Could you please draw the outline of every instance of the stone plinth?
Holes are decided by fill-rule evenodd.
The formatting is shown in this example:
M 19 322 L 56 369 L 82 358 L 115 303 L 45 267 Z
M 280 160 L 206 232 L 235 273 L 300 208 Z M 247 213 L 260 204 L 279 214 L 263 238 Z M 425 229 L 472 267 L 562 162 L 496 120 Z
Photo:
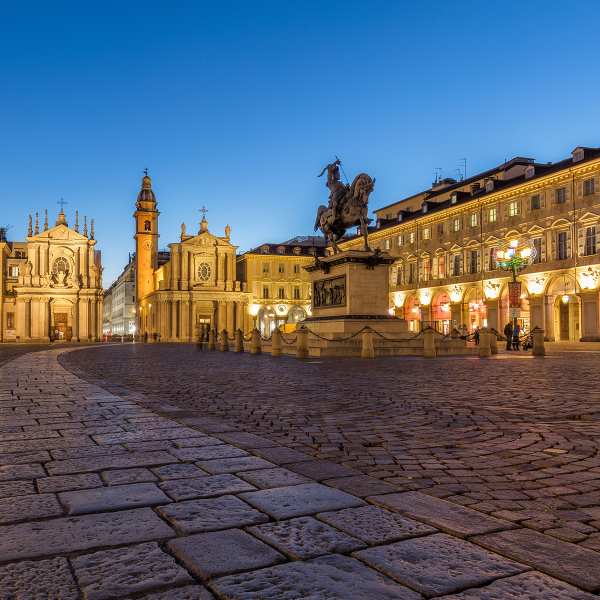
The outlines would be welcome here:
M 407 321 L 389 314 L 389 265 L 395 261 L 388 253 L 375 254 L 371 252 L 352 250 L 320 259 L 305 268 L 311 275 L 312 297 L 311 316 L 302 323 L 313 333 L 330 338 L 346 336 L 360 331 L 367 325 L 386 336 L 401 337 L 408 335 Z

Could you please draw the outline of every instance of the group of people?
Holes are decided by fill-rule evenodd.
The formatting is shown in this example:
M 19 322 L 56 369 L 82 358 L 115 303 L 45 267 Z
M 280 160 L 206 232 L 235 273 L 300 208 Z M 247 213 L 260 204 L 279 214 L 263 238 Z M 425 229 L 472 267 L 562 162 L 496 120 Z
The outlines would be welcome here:
M 514 326 L 511 322 L 508 322 L 504 329 L 504 334 L 507 340 L 507 344 L 506 351 L 515 350 L 519 351 L 521 329 L 517 322 Z

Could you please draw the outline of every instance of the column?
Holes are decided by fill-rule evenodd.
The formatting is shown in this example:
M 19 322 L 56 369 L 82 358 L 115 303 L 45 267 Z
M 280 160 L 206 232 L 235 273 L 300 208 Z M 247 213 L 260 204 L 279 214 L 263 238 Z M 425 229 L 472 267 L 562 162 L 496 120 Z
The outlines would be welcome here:
M 50 340 L 49 334 L 50 322 L 50 307 L 48 298 L 43 298 L 40 303 L 41 313 L 41 328 L 40 337 L 42 341 L 47 342 Z
M 38 340 L 40 337 L 40 327 L 41 323 L 40 304 L 40 298 L 31 301 L 30 307 L 31 313 L 31 335 L 32 339 Z
M 178 331 L 178 301 L 172 299 L 171 304 L 171 320 L 170 341 L 177 341 Z
M 176 248 L 172 248 L 171 252 L 172 256 L 171 265 L 171 290 L 177 290 L 178 288 L 177 276 L 178 270 L 178 253 Z
M 79 333 L 80 331 L 79 319 L 80 317 L 80 303 L 79 299 L 74 303 L 72 324 L 73 329 L 72 336 L 73 341 L 81 342 Z M 46 331 L 47 336 L 50 326 L 50 311 L 48 307 L 48 325 Z
M 31 339 L 31 303 L 32 303 L 31 299 L 25 300 L 25 326 L 24 337 L 27 339 Z
M 226 265 L 227 263 L 226 272 L 226 291 L 233 291 L 233 282 L 235 279 L 234 267 L 235 263 L 234 264 L 235 255 L 231 253 L 226 255 Z
M 217 330 L 219 334 L 226 327 L 226 305 L 225 301 L 218 301 L 217 320 Z
M 15 322 L 16 336 L 20 339 L 16 341 L 21 341 L 25 336 L 25 327 L 26 323 L 25 314 L 26 304 L 24 300 L 19 301 L 17 298 L 15 309 Z
M 532 297 L 530 296 L 528 300 L 529 301 L 530 319 L 530 328 L 532 329 L 538 327 L 545 330 L 544 316 L 543 303 L 543 297 Z
M 487 327 L 490 329 L 494 329 L 502 333 L 504 325 L 501 326 L 499 320 L 499 302 L 496 298 L 496 300 L 485 300 L 485 303 L 487 311 Z
M 218 263 L 217 274 L 217 285 L 223 285 L 225 282 L 225 256 L 222 254 L 218 254 L 217 259 Z
M 451 320 L 452 318 L 451 328 L 456 327 L 456 328 L 460 327 L 463 323 L 462 319 L 461 310 L 462 303 L 458 302 L 451 302 Z
M 426 305 L 421 305 L 421 319 L 422 327 L 425 327 L 424 322 L 429 322 L 430 320 L 430 306 Z M 426 324 L 429 325 L 429 323 Z
M 545 341 L 555 341 L 556 339 L 554 317 L 554 296 L 544 296 L 543 300 L 544 308 L 544 323 L 545 335 L 544 337 Z
M 189 342 L 191 338 L 189 316 L 189 300 L 181 300 L 180 303 L 180 322 L 181 324 L 180 341 L 185 342 Z
M 189 252 L 181 252 L 181 290 L 188 290 L 189 276 L 189 267 L 188 260 Z
M 235 320 L 234 322 L 235 314 L 235 307 L 234 302 L 228 300 L 227 304 L 226 329 L 229 333 L 229 337 L 232 337 L 232 334 L 235 329 Z
M 88 323 L 89 301 L 86 299 L 79 302 L 79 338 L 83 341 L 87 341 L 89 334 Z
M 197 341 L 196 332 L 196 308 L 195 303 L 192 299 L 188 302 L 189 306 L 188 316 L 189 330 L 189 341 L 193 342 Z
M 242 301 L 237 301 L 235 304 L 236 315 L 235 320 L 235 326 L 236 330 L 241 329 L 245 334 L 249 331 L 245 323 L 244 316 L 244 305 Z

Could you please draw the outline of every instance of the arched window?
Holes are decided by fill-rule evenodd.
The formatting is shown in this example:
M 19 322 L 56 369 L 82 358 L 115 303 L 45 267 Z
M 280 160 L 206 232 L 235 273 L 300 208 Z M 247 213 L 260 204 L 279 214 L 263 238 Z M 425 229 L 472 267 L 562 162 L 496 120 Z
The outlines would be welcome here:
M 301 250 L 300 247 L 295 247 L 293 251 L 294 253 L 294 255 L 300 255 Z
M 146 220 L 144 224 L 144 230 L 147 231 L 151 231 L 151 222 L 148 220 Z
M 67 259 L 63 257 L 59 257 L 54 261 L 52 269 L 53 274 L 57 274 L 61 272 L 68 274 L 69 270 L 69 263 Z
M 198 279 L 203 282 L 209 281 L 211 274 L 211 268 L 209 264 L 205 262 L 203 262 L 198 265 L 197 271 L 198 275 Z

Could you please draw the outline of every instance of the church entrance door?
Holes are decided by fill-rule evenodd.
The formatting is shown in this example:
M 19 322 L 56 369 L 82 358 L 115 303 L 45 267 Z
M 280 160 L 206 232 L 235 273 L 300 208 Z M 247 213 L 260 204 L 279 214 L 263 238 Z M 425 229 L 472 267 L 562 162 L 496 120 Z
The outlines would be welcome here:
M 559 307 L 560 314 L 559 312 L 560 340 L 569 340 L 569 307 L 568 303 L 560 302 Z
M 68 321 L 68 313 L 54 313 L 54 325 L 52 326 L 51 335 L 50 334 L 51 341 L 70 341 L 71 339 L 72 328 L 67 325 Z

